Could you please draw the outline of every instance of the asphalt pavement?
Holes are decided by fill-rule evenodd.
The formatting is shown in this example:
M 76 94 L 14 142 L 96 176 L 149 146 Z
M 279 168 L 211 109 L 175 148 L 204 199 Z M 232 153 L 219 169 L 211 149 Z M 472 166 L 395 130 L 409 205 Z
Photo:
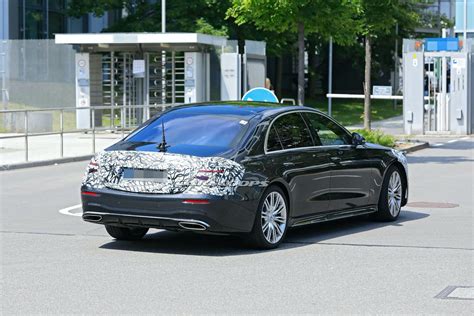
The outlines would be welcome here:
M 87 162 L 81 162 L 0 172 L 0 247 L 1 267 L 0 314 L 76 314 L 243 313 L 271 314 L 292 313 L 449 314 L 470 315 L 474 313 L 473 181 L 474 175 L 474 138 L 454 140 L 437 139 L 437 146 L 409 154 L 410 204 L 404 208 L 398 221 L 393 223 L 374 223 L 366 217 L 308 226 L 292 230 L 280 248 L 272 251 L 256 251 L 247 248 L 238 238 L 152 230 L 141 242 L 116 242 L 108 236 L 102 226 L 81 222 L 79 187 Z

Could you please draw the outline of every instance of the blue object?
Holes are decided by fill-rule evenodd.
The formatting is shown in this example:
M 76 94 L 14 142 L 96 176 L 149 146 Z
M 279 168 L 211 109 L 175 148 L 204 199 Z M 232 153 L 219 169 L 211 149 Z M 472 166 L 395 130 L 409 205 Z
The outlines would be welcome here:
M 265 88 L 254 88 L 245 93 L 245 94 L 242 99 L 244 101 L 253 101 L 268 102 L 279 103 L 278 99 L 273 92 Z
M 459 51 L 459 42 L 458 38 L 426 38 L 425 41 L 424 50 L 427 52 L 448 51 Z

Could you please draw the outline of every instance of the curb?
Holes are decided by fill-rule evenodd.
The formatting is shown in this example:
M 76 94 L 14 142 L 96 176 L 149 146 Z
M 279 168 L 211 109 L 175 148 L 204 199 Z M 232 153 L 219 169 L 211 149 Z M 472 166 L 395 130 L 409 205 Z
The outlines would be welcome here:
M 410 153 L 427 148 L 431 147 L 430 146 L 428 142 L 425 142 L 418 144 L 407 148 L 400 151 L 402 151 L 406 153 Z
M 83 161 L 91 159 L 91 157 L 94 155 L 90 154 L 88 155 L 62 158 L 40 161 L 29 162 L 10 164 L 0 165 L 0 172 L 3 171 L 13 170 L 20 169 L 35 167 L 66 163 L 73 162 Z

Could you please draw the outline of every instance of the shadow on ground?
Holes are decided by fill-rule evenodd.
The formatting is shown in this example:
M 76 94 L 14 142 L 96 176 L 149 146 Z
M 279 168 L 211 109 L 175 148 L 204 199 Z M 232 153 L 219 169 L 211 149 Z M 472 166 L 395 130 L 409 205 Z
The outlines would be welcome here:
M 102 245 L 100 248 L 127 251 L 176 254 L 202 256 L 227 256 L 244 255 L 260 253 L 266 253 L 262 251 L 250 248 L 248 244 L 241 238 L 234 236 L 225 236 L 205 235 L 182 232 L 159 231 L 147 234 L 143 240 L 131 242 L 125 241 L 112 241 Z M 403 226 L 403 223 L 422 219 L 430 215 L 424 213 L 409 211 L 402 211 L 399 218 L 396 222 L 375 222 L 370 220 L 367 216 L 324 223 L 310 225 L 299 228 L 291 229 L 288 233 L 285 240 L 278 248 L 270 251 L 283 251 L 290 249 L 328 241 L 335 238 L 375 229 L 380 229 L 387 226 Z

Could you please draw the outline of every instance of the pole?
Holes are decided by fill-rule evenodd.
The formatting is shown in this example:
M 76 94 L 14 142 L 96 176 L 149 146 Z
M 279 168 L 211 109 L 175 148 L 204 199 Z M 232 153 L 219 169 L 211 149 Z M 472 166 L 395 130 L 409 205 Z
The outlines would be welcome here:
M 463 37 L 463 47 L 466 47 L 467 37 L 467 0 L 464 0 L 464 14 L 463 18 L 464 22 Z
M 162 4 L 162 10 L 161 19 L 162 29 L 162 33 L 165 33 L 166 31 L 166 0 L 162 0 L 161 2 Z
M 440 114 L 441 112 L 440 123 L 440 130 L 442 131 L 446 131 L 448 127 L 447 124 L 447 106 L 448 108 L 447 101 L 447 61 L 446 54 L 447 53 L 443 52 L 442 57 L 442 68 L 441 73 L 442 71 L 441 94 L 441 109 Z M 446 38 L 447 34 L 446 30 L 444 27 L 442 30 L 442 38 Z
M 6 47 L 7 43 L 6 41 L 2 41 L 2 49 L 1 53 L 2 59 L 2 67 L 1 71 L 2 75 L 2 99 L 3 109 L 7 111 L 8 106 L 7 99 L 6 78 Z
M 332 94 L 332 76 L 333 56 L 333 39 L 334 38 L 330 37 L 329 42 L 329 55 L 328 68 L 329 66 L 328 75 L 328 93 Z M 332 114 L 332 99 L 330 96 L 328 99 L 328 115 L 331 116 Z
M 396 23 L 395 30 L 395 36 L 396 34 L 395 42 L 394 61 L 394 74 L 393 79 L 394 81 L 392 87 L 393 85 L 393 94 L 396 94 L 398 90 L 398 81 L 399 83 L 398 76 L 398 36 L 399 28 L 398 23 Z M 396 109 L 397 101 L 393 99 L 393 109 Z

